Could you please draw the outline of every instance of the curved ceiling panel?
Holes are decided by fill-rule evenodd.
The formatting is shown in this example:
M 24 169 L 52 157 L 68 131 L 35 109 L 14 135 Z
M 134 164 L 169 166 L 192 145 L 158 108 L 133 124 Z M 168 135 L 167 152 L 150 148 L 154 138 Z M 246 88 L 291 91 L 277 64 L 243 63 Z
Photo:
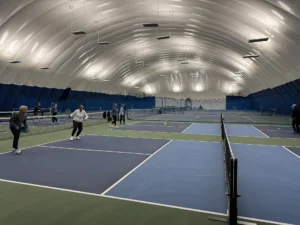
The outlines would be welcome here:
M 300 64 L 298 60 L 300 49 L 300 20 L 300 2 L 295 0 L 286 1 L 272 0 L 126 0 L 38 0 L 1 1 L 0 14 L 0 82 L 48 87 L 63 88 L 71 87 L 72 89 L 113 94 L 143 94 L 174 98 L 213 99 L 223 99 L 227 95 L 245 95 L 282 84 L 299 78 Z M 267 41 L 249 43 L 249 39 L 259 39 L 268 37 Z M 147 23 L 158 24 L 158 27 L 143 27 Z M 249 54 L 252 58 L 242 58 Z M 253 54 L 260 57 L 253 58 Z

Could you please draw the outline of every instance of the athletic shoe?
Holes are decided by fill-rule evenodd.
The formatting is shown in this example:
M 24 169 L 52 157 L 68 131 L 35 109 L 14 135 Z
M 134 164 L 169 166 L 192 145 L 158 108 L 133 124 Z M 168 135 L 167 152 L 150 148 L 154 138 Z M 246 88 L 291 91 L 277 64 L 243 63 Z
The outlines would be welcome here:
M 80 140 L 80 137 L 76 137 L 76 140 Z
M 119 126 L 115 126 L 115 128 L 119 128 Z
M 14 152 L 14 155 L 16 150 L 13 148 L 12 151 L 13 154 Z
M 14 151 L 16 152 L 14 153 L 19 155 L 23 152 L 22 151 L 18 149 L 19 150 Z
M 71 136 L 70 141 L 73 141 L 75 139 L 72 137 Z

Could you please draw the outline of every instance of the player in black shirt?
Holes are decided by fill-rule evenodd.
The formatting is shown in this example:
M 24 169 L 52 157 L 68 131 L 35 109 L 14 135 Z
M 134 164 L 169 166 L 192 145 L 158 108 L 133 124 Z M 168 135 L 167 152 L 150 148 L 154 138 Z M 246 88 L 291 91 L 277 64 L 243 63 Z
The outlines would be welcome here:
M 26 116 L 28 110 L 27 106 L 21 106 L 20 109 L 20 111 L 12 115 L 9 122 L 10 124 L 10 129 L 14 137 L 13 141 L 13 145 L 12 152 L 16 154 L 21 154 L 21 150 L 18 149 L 18 143 L 21 131 L 26 132 L 28 132 L 27 118 L 27 114 Z
M 298 133 L 299 135 L 300 131 L 299 127 L 300 123 L 300 112 L 297 106 L 296 105 L 295 103 L 294 105 L 292 105 L 293 110 L 292 113 L 292 125 L 294 132 L 294 134 Z

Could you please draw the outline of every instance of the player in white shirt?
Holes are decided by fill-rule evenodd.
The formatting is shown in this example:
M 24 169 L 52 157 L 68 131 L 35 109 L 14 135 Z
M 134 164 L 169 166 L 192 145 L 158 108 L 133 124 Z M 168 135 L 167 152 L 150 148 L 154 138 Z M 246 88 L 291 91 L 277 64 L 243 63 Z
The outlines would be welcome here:
M 74 136 L 76 132 L 77 131 L 76 138 L 78 140 L 80 140 L 80 138 L 79 136 L 83 129 L 83 121 L 88 119 L 88 116 L 84 109 L 83 105 L 80 105 L 78 109 L 73 112 L 73 113 L 69 116 L 73 118 L 73 128 L 72 135 L 70 139 L 72 141 L 74 140 Z M 77 130 L 78 129 L 78 132 Z

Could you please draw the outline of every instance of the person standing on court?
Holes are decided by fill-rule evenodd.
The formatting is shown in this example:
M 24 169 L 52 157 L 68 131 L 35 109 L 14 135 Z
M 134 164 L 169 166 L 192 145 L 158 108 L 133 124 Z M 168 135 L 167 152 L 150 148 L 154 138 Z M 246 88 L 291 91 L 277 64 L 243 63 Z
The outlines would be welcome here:
M 9 122 L 10 126 L 10 129 L 14 137 L 13 140 L 13 145 L 12 152 L 16 154 L 21 154 L 21 150 L 18 149 L 19 138 L 20 136 L 21 130 L 23 130 L 26 132 L 28 132 L 27 118 L 28 107 L 23 105 L 19 108 L 19 112 L 16 113 L 12 115 Z
M 120 108 L 120 126 L 122 124 L 122 120 L 124 125 L 125 125 L 125 115 L 124 104 L 122 104 Z
M 74 136 L 76 132 L 77 131 L 76 138 L 78 140 L 80 140 L 79 134 L 80 135 L 83 129 L 83 121 L 88 119 L 89 118 L 85 110 L 84 109 L 83 105 L 80 105 L 78 109 L 73 112 L 73 113 L 69 116 L 73 118 L 73 128 L 72 135 L 70 139 L 72 141 L 74 140 Z M 78 132 L 77 130 L 78 129 Z
M 56 118 L 57 112 L 57 104 L 53 103 L 51 105 L 52 121 L 53 123 L 58 122 L 58 119 Z
M 114 103 L 112 111 L 112 115 L 113 119 L 111 127 L 112 126 L 113 128 L 113 124 L 116 128 L 116 124 L 118 113 L 117 105 L 118 104 Z
M 297 106 L 295 105 L 297 104 L 293 104 L 292 107 L 293 111 L 292 109 L 292 125 L 294 132 L 294 134 L 298 133 L 299 135 L 300 131 L 299 127 L 300 125 L 300 112 Z

